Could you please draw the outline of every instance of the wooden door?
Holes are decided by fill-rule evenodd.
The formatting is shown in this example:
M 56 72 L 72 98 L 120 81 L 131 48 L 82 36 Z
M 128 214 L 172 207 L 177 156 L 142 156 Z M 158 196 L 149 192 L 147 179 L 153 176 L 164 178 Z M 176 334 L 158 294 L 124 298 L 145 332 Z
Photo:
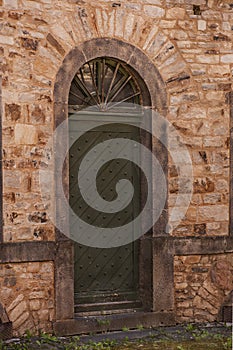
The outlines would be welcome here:
M 69 121 L 70 148 L 69 157 L 69 197 L 70 205 L 76 215 L 89 224 L 98 227 L 119 227 L 131 222 L 140 212 L 140 195 L 141 187 L 140 170 L 134 163 L 124 159 L 114 159 L 106 163 L 99 172 L 96 181 L 99 195 L 110 203 L 116 198 L 116 184 L 119 179 L 129 179 L 133 185 L 134 191 L 133 199 L 127 207 L 115 214 L 103 213 L 90 207 L 85 201 L 80 192 L 77 176 L 78 170 L 85 155 L 96 145 L 106 140 L 119 139 L 123 138 L 140 141 L 140 133 L 138 128 L 129 124 L 118 122 L 124 114 L 127 119 L 127 113 L 122 114 L 119 119 L 120 104 L 127 100 L 132 103 L 139 103 L 140 91 L 132 83 L 133 77 L 117 62 L 110 59 L 99 59 L 86 64 L 76 75 L 71 86 L 69 105 L 70 114 Z M 142 306 L 139 300 L 139 241 L 135 241 L 133 237 L 139 228 L 132 223 L 131 231 L 132 237 L 132 243 L 122 246 L 110 248 L 97 248 L 75 243 L 75 311 L 79 314 L 86 313 L 90 314 L 121 312 Z M 100 120 L 100 126 L 86 132 L 81 137 L 82 126 L 94 117 Z M 84 107 L 95 106 L 97 102 L 97 113 L 83 114 L 83 121 L 75 117 L 75 113 L 79 113 Z M 103 119 L 110 115 L 111 108 L 111 123 L 102 123 Z M 75 236 L 76 225 L 71 223 L 70 232 Z M 73 143 L 72 137 L 77 140 Z M 98 115 L 98 109 L 102 112 Z M 107 101 L 112 102 L 109 106 Z

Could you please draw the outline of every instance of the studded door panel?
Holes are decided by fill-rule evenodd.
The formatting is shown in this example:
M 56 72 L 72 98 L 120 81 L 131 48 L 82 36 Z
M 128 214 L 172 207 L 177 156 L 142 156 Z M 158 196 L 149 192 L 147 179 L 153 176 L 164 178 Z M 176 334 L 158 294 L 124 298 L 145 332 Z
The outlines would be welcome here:
M 120 227 L 127 223 L 129 223 L 139 214 L 140 206 L 140 172 L 137 166 L 126 159 L 118 158 L 107 162 L 99 171 L 96 181 L 96 185 L 100 196 L 110 203 L 117 197 L 116 186 L 117 182 L 121 179 L 129 179 L 133 185 L 134 193 L 133 199 L 131 203 L 117 213 L 106 213 L 94 209 L 86 203 L 80 192 L 77 176 L 78 170 L 83 159 L 90 149 L 102 141 L 123 138 L 137 140 L 139 137 L 137 128 L 128 126 L 114 124 L 100 127 L 86 133 L 77 140 L 71 147 L 69 157 L 69 188 L 70 204 L 76 215 L 86 222 L 97 227 Z M 75 290 L 76 302 L 80 303 L 81 300 L 85 300 L 93 301 L 107 298 L 108 295 L 115 295 L 117 299 L 121 298 L 124 299 L 130 295 L 134 296 L 138 288 L 138 241 L 126 245 L 114 248 L 96 248 L 90 247 L 77 243 L 75 245 Z M 74 224 L 70 228 L 72 234 L 74 235 L 78 227 Z M 132 236 L 139 227 L 135 228 L 132 223 Z

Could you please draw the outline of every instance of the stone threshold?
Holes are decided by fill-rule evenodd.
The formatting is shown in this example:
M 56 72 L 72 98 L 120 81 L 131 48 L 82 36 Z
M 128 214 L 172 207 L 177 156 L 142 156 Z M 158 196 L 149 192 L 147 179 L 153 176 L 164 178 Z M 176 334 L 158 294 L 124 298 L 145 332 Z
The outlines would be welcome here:
M 170 326 L 175 325 L 175 318 L 173 312 L 133 312 L 133 313 L 98 316 L 93 316 L 79 317 L 69 320 L 64 320 L 56 321 L 53 325 L 53 329 L 55 334 L 60 336 L 77 335 L 83 334 L 104 332 L 113 331 L 119 331 L 124 328 L 129 329 L 137 329 L 139 326 L 145 328 L 164 326 Z

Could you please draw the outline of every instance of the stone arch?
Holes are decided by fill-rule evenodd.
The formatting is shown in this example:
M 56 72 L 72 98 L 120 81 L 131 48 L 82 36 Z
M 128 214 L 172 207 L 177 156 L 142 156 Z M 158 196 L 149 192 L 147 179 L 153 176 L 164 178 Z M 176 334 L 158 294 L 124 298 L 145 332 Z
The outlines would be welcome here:
M 114 9 L 107 11 L 104 9 L 91 7 L 88 9 L 77 8 L 78 14 L 75 18 L 64 19 L 62 23 L 51 25 L 44 46 L 40 52 L 44 57 L 52 62 L 51 73 L 53 79 L 56 74 L 56 68 L 64 58 L 63 65 L 75 47 L 81 48 L 85 43 L 94 40 L 108 40 L 122 42 L 126 45 L 133 43 L 134 47 L 144 53 L 154 66 L 155 65 L 168 89 L 174 90 L 174 82 L 178 81 L 182 85 L 183 83 L 188 84 L 191 78 L 191 73 L 187 63 L 182 56 L 176 44 L 175 40 L 171 40 L 160 25 L 160 20 L 155 20 L 149 17 L 141 17 L 135 13 L 133 13 L 128 10 L 124 10 L 124 14 L 121 14 L 121 9 Z
M 166 92 L 165 85 L 161 76 L 158 70 L 148 57 L 139 49 L 132 45 L 116 39 L 102 38 L 97 38 L 85 42 L 71 50 L 65 58 L 57 74 L 54 89 L 54 104 L 64 104 L 64 107 L 67 106 L 68 100 L 68 95 L 71 82 L 77 70 L 86 62 L 98 57 L 105 56 L 112 57 L 123 61 L 131 66 L 140 76 L 148 88 L 151 96 L 151 104 L 152 108 L 156 108 L 162 115 L 165 115 L 167 109 Z

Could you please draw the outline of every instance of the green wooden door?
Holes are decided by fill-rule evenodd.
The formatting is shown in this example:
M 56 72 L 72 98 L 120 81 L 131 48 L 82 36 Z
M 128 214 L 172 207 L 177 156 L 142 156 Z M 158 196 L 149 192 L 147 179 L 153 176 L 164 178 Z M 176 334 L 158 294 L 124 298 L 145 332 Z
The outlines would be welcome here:
M 107 162 L 99 171 L 96 183 L 100 196 L 111 203 L 116 197 L 116 183 L 121 179 L 129 179 L 133 185 L 134 191 L 133 200 L 124 208 L 119 212 L 115 214 L 96 211 L 86 203 L 80 192 L 77 176 L 78 170 L 83 159 L 90 149 L 103 141 L 122 138 L 134 140 L 139 140 L 139 129 L 133 126 L 117 124 L 117 123 L 105 125 L 88 132 L 80 137 L 77 137 L 80 126 L 80 121 L 75 122 L 75 116 L 73 116 L 69 123 L 70 127 L 70 137 L 75 134 L 77 141 L 71 146 L 69 156 L 69 189 L 70 205 L 74 212 L 83 220 L 88 223 L 97 227 L 120 227 L 127 223 L 129 223 L 139 214 L 140 208 L 140 170 L 134 163 L 126 159 L 118 158 Z M 111 248 L 98 248 L 85 246 L 78 243 L 75 244 L 75 303 L 77 312 L 84 310 L 94 311 L 100 309 L 122 309 L 139 306 L 138 297 L 138 284 L 139 280 L 138 271 L 139 245 L 138 240 L 123 246 Z M 74 236 L 77 228 L 75 224 L 69 228 Z M 132 222 L 132 239 L 139 227 L 135 228 Z
M 135 114 L 142 101 L 140 88 L 130 67 L 123 62 L 107 57 L 102 57 L 87 62 L 79 69 L 71 84 L 69 99 L 69 133 L 71 145 L 69 155 L 69 199 L 71 208 L 82 220 L 96 227 L 120 227 L 130 222 L 140 213 L 140 170 L 134 163 L 122 158 L 109 161 L 100 169 L 96 181 L 96 185 L 100 196 L 110 203 L 116 198 L 116 184 L 119 179 L 129 179 L 133 185 L 134 193 L 132 201 L 123 209 L 114 214 L 98 211 L 87 204 L 81 194 L 77 177 L 77 173 L 84 156 L 96 145 L 106 140 L 124 138 L 139 141 L 139 129 L 134 126 L 126 125 L 125 122 L 128 118 L 137 124 L 140 119 Z M 132 222 L 130 232 L 133 242 L 127 245 L 114 248 L 98 248 L 75 244 L 75 298 L 76 312 L 88 311 L 93 312 L 100 310 L 126 309 L 140 306 L 138 301 L 139 279 L 138 265 L 139 255 L 139 243 L 132 238 L 140 236 L 137 231 L 141 227 L 134 227 Z M 81 129 L 87 130 L 87 125 L 93 118 L 100 121 L 100 125 L 80 136 Z M 79 230 L 71 217 L 70 220 L 70 228 L 71 236 L 75 236 L 75 230 Z M 74 117 L 81 112 L 84 120 Z M 95 113 L 88 113 L 87 109 L 91 107 Z M 72 145 L 73 137 L 77 140 Z M 110 124 L 106 123 L 109 116 Z M 135 149 L 132 153 L 135 158 Z M 125 106 L 126 102 L 131 104 Z M 83 231 L 84 235 L 89 233 Z

